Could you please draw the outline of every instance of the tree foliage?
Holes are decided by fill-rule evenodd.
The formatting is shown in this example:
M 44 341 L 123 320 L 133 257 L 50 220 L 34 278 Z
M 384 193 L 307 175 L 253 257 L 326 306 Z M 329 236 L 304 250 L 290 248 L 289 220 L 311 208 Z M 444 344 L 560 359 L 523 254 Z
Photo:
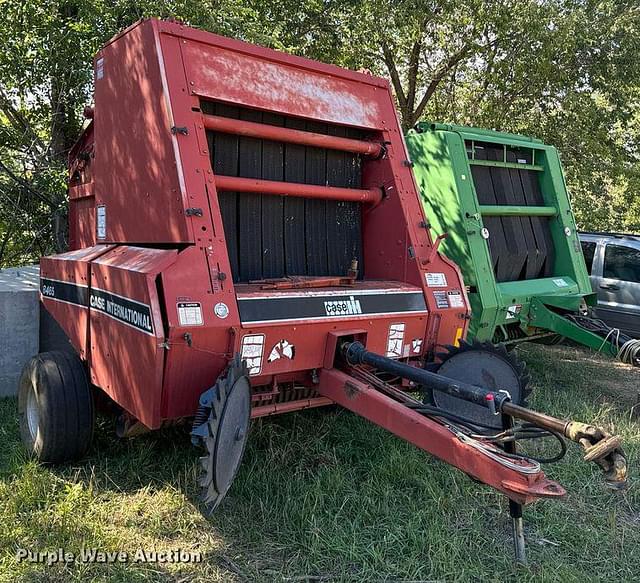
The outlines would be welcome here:
M 67 153 L 81 129 L 83 106 L 91 101 L 92 55 L 115 33 L 139 19 L 150 16 L 171 17 L 205 29 L 355 69 L 364 68 L 389 78 L 394 91 L 402 124 L 406 130 L 422 119 L 468 124 L 534 135 L 559 146 L 580 227 L 593 229 L 640 230 L 640 61 L 640 5 L 628 0 L 328 0 L 42 0 L 37 3 L 2 0 L 3 18 L 0 22 L 0 266 L 34 260 L 41 254 L 65 248 L 65 166 Z

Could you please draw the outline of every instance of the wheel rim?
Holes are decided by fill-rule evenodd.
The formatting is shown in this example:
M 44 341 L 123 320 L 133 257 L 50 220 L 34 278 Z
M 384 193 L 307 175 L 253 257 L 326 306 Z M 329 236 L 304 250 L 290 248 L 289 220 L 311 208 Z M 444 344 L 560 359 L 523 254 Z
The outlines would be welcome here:
M 34 442 L 37 438 L 39 427 L 39 410 L 35 388 L 33 385 L 30 391 L 29 390 L 26 406 L 26 412 L 27 422 L 30 434 Z

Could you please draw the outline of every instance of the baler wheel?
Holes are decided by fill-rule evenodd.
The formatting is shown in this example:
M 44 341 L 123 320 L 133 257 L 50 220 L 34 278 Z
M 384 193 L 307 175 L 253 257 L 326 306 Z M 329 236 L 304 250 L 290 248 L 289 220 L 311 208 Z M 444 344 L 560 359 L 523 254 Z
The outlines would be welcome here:
M 472 342 L 461 341 L 459 347 L 447 346 L 447 352 L 436 355 L 441 360 L 434 372 L 450 378 L 496 391 L 505 390 L 509 392 L 512 402 L 518 405 L 527 406 L 527 398 L 532 390 L 528 386 L 530 377 L 523 362 L 519 360 L 514 351 L 508 351 L 503 344 L 496 345 L 489 342 Z M 500 415 L 493 415 L 487 408 L 435 390 L 426 392 L 424 400 L 446 411 L 479 423 L 481 427 L 489 430 L 502 428 L 502 421 Z
M 29 452 L 43 463 L 62 463 L 75 460 L 85 455 L 91 445 L 95 419 L 93 398 L 83 363 L 77 355 L 66 352 L 54 351 L 39 354 L 31 358 L 24 366 L 19 384 L 18 399 L 18 406 L 21 437 Z
M 199 458 L 202 471 L 199 482 L 202 489 L 201 497 L 208 513 L 212 513 L 227 493 L 236 475 L 245 450 L 250 420 L 251 406 L 251 390 L 246 367 L 237 356 L 212 387 L 201 395 L 199 407 L 191 434 L 194 445 L 201 445 L 205 450 L 205 455 Z

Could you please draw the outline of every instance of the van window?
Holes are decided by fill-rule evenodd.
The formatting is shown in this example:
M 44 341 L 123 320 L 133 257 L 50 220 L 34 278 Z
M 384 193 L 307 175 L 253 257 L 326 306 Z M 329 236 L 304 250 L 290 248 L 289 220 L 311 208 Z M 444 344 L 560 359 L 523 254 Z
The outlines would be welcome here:
M 581 244 L 586 265 L 588 273 L 591 274 L 592 270 L 593 262 L 595 254 L 597 244 L 595 242 L 591 242 L 581 241 Z
M 603 274 L 605 278 L 612 278 L 625 281 L 640 283 L 640 249 L 636 249 L 624 246 L 607 244 L 605 251 L 605 257 Z

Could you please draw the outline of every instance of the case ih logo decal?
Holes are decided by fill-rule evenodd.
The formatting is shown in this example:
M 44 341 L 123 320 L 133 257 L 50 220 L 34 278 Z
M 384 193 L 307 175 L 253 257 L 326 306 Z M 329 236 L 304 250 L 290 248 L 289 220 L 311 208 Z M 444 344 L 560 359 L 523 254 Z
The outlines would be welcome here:
M 84 308 L 88 307 L 92 310 L 100 312 L 120 322 L 147 334 L 154 335 L 153 322 L 150 306 L 103 290 L 95 289 L 89 291 L 87 286 L 74 283 L 42 278 L 40 285 L 42 297 L 79 306 Z
M 359 300 L 354 299 L 354 296 L 350 296 L 349 300 L 339 300 L 325 301 L 324 303 L 327 316 L 332 316 L 353 315 L 362 314 L 362 309 Z
M 237 297 L 242 324 L 300 320 L 323 320 L 342 317 L 416 313 L 426 312 L 426 305 L 422 291 L 368 290 L 363 292 L 354 291 L 348 295 L 320 293 L 313 295 L 309 293 L 302 295 L 281 295 L 254 297 Z

